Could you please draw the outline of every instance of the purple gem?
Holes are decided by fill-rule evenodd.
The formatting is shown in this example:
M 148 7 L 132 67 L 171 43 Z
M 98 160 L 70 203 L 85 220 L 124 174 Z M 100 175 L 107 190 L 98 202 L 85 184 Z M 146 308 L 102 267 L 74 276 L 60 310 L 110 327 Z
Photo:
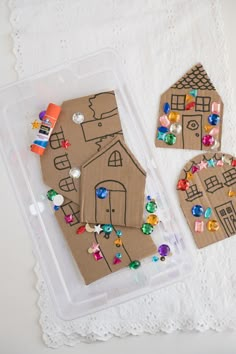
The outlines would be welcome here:
M 170 252 L 170 248 L 167 244 L 163 244 L 161 245 L 160 245 L 158 249 L 158 254 L 159 252 L 160 256 L 168 256 L 168 255 Z
M 204 146 L 211 146 L 213 145 L 215 140 L 213 136 L 209 135 L 205 135 L 204 137 L 203 135 L 202 142 Z
M 42 111 L 39 113 L 39 119 L 42 120 L 43 120 L 44 117 L 46 113 L 46 110 Z
M 67 223 L 69 224 L 73 222 L 73 215 L 71 214 L 67 215 L 65 217 L 66 224 Z
M 199 168 L 195 165 L 191 167 L 193 168 L 191 169 L 193 174 L 199 171 Z

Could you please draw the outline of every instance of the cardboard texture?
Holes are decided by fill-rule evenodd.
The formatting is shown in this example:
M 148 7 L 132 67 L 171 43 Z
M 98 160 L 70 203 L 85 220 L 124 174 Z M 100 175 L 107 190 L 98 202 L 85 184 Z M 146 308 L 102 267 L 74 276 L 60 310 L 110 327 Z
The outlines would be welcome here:
M 190 69 L 184 76 L 165 92 L 162 95 L 160 101 L 157 129 L 155 139 L 155 143 L 156 147 L 184 149 L 219 151 L 221 146 L 221 141 L 223 117 L 223 103 L 221 97 L 217 92 L 206 72 L 200 63 Z M 212 135 L 214 139 L 213 145 L 207 146 L 202 143 L 202 138 L 208 134 Z M 210 124 L 208 118 L 212 114 L 216 114 L 220 117 L 220 121 L 216 126 Z M 165 140 L 170 132 L 176 136 L 176 142 L 172 145 L 168 145 Z M 169 130 L 165 133 L 161 133 L 158 128 L 163 127 Z M 169 106 L 169 112 L 163 109 L 166 102 Z M 173 124 L 178 123 L 178 128 Z M 214 116 L 213 121 L 217 118 Z M 217 129 L 212 129 L 217 127 Z
M 76 234 L 76 231 L 80 225 L 79 216 L 80 215 L 79 206 L 67 199 L 66 199 L 62 207 L 55 214 L 57 220 L 61 228 L 75 261 L 86 284 L 89 284 L 103 277 L 119 270 L 129 265 L 132 260 L 140 260 L 157 252 L 157 248 L 153 242 L 151 237 L 143 234 L 140 229 L 123 227 L 115 228 L 121 230 L 123 234 L 121 238 L 123 243 L 123 245 L 119 247 L 116 246 L 114 242 L 117 238 L 115 231 L 111 233 L 109 238 L 106 238 L 104 232 L 102 232 L 98 235 L 97 233 L 85 232 L 81 234 Z M 93 242 L 100 245 L 100 249 L 103 255 L 103 258 L 97 261 L 94 258 L 93 254 L 88 253 L 88 249 L 92 246 Z M 122 253 L 121 263 L 117 264 L 113 264 L 114 256 L 118 252 Z M 67 224 L 64 219 L 65 215 L 69 214 L 73 214 L 74 222 Z
M 122 135 L 122 130 L 119 117 L 115 95 L 113 91 L 96 94 L 63 102 L 61 112 L 46 150 L 44 154 L 40 159 L 44 182 L 59 193 L 63 195 L 79 205 L 79 188 L 80 180 L 73 179 L 69 176 L 69 172 L 72 167 L 80 167 L 94 154 L 111 141 L 116 135 Z M 76 124 L 72 119 L 73 113 L 81 112 L 84 116 L 84 122 L 81 124 Z M 67 139 L 71 145 L 67 149 L 63 148 L 61 144 Z
M 195 241 L 198 248 L 204 247 L 233 235 L 236 233 L 236 158 L 233 158 L 231 155 L 219 153 L 200 154 L 186 164 L 180 175 L 179 180 L 184 179 L 189 181 L 189 187 L 186 191 L 178 190 L 178 195 L 180 204 Z M 212 214 L 208 219 L 203 215 L 199 217 L 192 216 L 192 209 L 193 205 L 199 205 L 203 207 L 205 212 L 207 208 L 212 208 Z M 208 221 L 216 220 L 219 226 L 218 231 L 209 231 L 207 225 Z M 195 232 L 195 221 L 203 222 L 203 232 Z
M 105 224 L 110 224 L 134 227 L 140 228 L 142 223 L 143 207 L 146 173 L 128 148 L 121 137 L 117 137 L 97 153 L 82 166 L 81 172 L 81 204 L 81 222 L 87 222 Z M 108 196 L 104 199 L 99 199 L 96 195 L 96 188 L 105 187 L 108 191 Z

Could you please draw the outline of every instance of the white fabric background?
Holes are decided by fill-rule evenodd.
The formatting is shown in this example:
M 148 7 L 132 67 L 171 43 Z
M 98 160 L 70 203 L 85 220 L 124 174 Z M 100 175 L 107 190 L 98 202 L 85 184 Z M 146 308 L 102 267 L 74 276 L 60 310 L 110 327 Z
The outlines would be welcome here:
M 20 79 L 69 59 L 83 55 L 104 47 L 112 47 L 120 54 L 124 68 L 129 74 L 130 87 L 138 102 L 144 122 L 144 134 L 150 135 L 151 140 L 156 124 L 156 115 L 160 94 L 194 64 L 199 61 L 203 64 L 222 97 L 225 104 L 223 147 L 224 152 L 236 153 L 236 146 L 234 139 L 234 108 L 232 103 L 230 79 L 227 62 L 227 54 L 224 42 L 218 1 L 202 0 L 179 0 L 157 1 L 132 0 L 72 1 L 60 0 L 42 1 L 17 0 L 9 2 L 17 73 Z M 184 281 L 126 304 L 78 320 L 67 322 L 60 320 L 54 312 L 45 283 L 38 266 L 36 268 L 38 279 L 39 303 L 41 311 L 41 323 L 46 344 L 55 347 L 65 344 L 73 345 L 80 341 L 105 340 L 113 336 L 124 336 L 128 334 L 153 333 L 160 331 L 170 332 L 176 329 L 196 329 L 202 331 L 211 328 L 219 331 L 228 328 L 236 328 L 236 276 L 235 272 L 236 256 L 236 237 L 207 248 L 194 254 L 197 264 L 196 272 L 189 278 Z M 166 171 L 166 187 L 174 188 L 179 169 L 195 152 L 155 150 L 155 154 L 162 171 Z

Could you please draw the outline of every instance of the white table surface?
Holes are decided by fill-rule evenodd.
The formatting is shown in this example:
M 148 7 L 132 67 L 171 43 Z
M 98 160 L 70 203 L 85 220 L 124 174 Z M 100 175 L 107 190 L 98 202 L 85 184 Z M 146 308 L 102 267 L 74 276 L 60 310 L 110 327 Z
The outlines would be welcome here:
M 41 329 L 38 322 L 39 314 L 37 303 L 38 296 L 35 287 L 36 278 L 33 271 L 34 261 L 31 249 L 31 242 L 15 202 L 14 196 L 9 182 L 2 161 L 0 160 L 1 201 L 0 228 L 1 239 L 0 256 L 0 275 L 1 285 L 0 308 L 0 354 L 27 354 L 50 353 L 52 349 L 45 347 L 41 337 Z M 172 334 L 143 335 L 139 337 L 127 337 L 122 339 L 114 338 L 105 343 L 82 344 L 72 348 L 64 347 L 56 350 L 58 354 L 79 353 L 113 354 L 134 352 L 141 353 L 145 351 L 168 354 L 177 352 L 183 354 L 223 354 L 236 354 L 236 332 L 228 332 L 218 333 L 209 331 L 204 333 L 181 333 L 177 332 Z M 10 14 L 0 0 L 0 86 L 18 79 L 14 69 L 15 59 L 12 53 L 11 28 L 8 18 Z M 223 16 L 225 23 L 226 40 L 228 44 L 230 65 L 232 72 L 232 80 L 236 96 L 236 49 L 235 42 L 236 24 L 235 20 L 236 6 L 236 0 L 221 0 L 223 5 Z

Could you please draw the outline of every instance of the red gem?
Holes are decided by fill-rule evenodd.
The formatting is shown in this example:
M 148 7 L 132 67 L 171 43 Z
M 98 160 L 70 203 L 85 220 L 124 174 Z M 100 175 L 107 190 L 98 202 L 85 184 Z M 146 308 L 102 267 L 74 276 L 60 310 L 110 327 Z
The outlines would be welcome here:
M 184 191 L 188 189 L 190 185 L 189 181 L 185 179 L 181 179 L 178 181 L 177 188 L 178 189 Z
M 193 165 L 191 171 L 192 169 L 192 173 L 195 173 L 199 171 L 199 166 L 198 168 L 195 164 L 194 167 Z
M 83 225 L 79 227 L 76 232 L 77 234 L 81 234 L 85 232 L 86 230 L 85 225 Z
M 63 140 L 61 143 L 61 147 L 62 147 L 66 149 L 70 146 L 71 146 L 71 145 L 68 140 Z
M 185 109 L 188 110 L 190 110 L 194 108 L 195 106 L 195 102 L 190 102 L 186 105 Z
M 236 167 L 236 160 L 232 160 L 232 164 L 230 164 L 234 167 Z
M 114 265 L 117 264 L 121 263 L 121 259 L 117 257 L 114 257 L 113 262 Z

